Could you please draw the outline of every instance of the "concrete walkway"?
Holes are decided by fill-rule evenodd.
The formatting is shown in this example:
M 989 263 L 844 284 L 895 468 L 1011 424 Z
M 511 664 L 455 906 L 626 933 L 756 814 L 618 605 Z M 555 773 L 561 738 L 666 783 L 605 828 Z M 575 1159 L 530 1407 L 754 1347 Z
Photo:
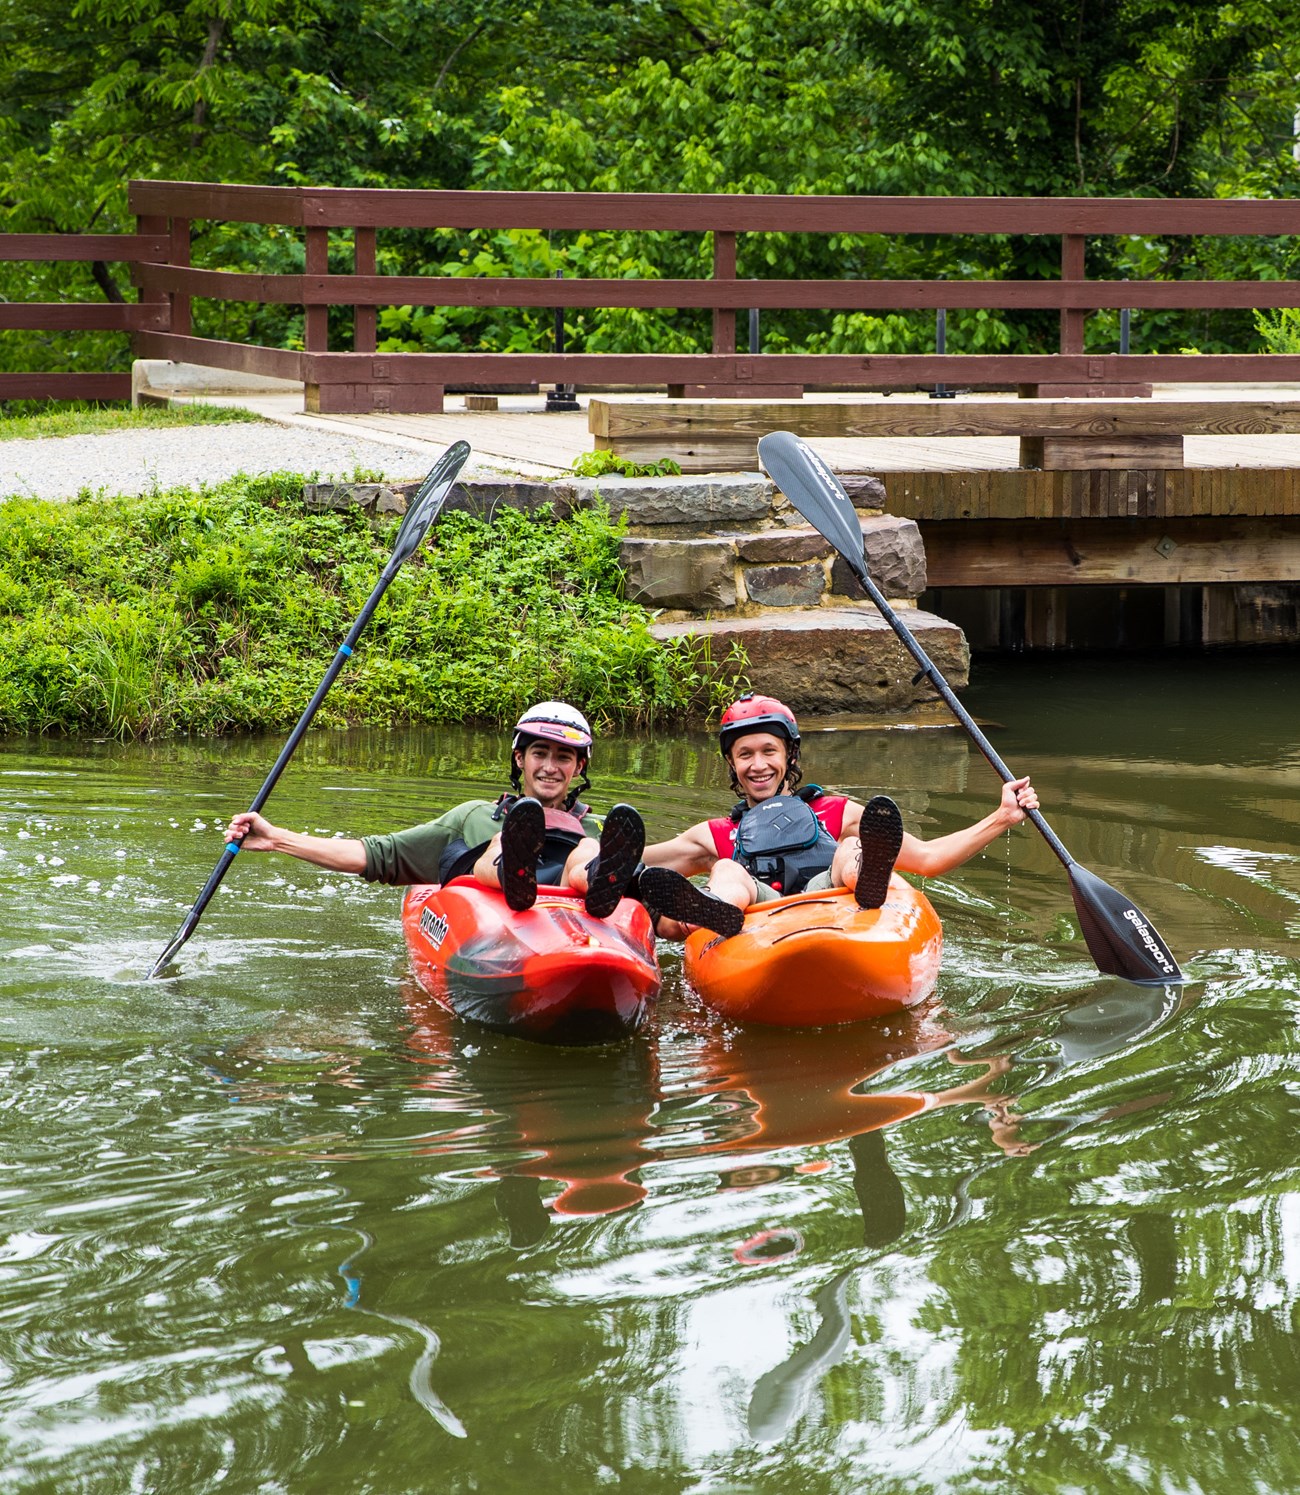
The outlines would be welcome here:
M 387 414 L 317 415 L 305 412 L 302 386 L 263 379 L 261 388 L 205 389 L 213 371 L 195 369 L 166 392 L 177 398 L 237 406 L 264 418 L 266 426 L 231 425 L 121 432 L 0 443 L 0 495 L 69 498 L 84 488 L 117 494 L 221 480 L 239 472 L 291 471 L 345 481 L 361 470 L 395 482 L 421 478 L 436 456 L 455 440 L 469 441 L 473 454 L 464 474 L 469 479 L 511 476 L 544 481 L 570 474 L 575 457 L 592 449 L 584 395 L 576 412 L 547 412 L 544 395 L 499 396 L 496 411 L 467 410 L 462 397 L 449 396 L 445 413 L 428 415 Z M 972 472 L 1017 468 L 1019 452 L 1016 438 L 814 439 L 811 443 L 836 470 L 855 473 Z M 1185 438 L 1187 467 L 1300 468 L 1300 435 Z M 1154 398 L 1296 400 L 1300 386 L 1158 386 Z M 187 369 L 186 365 L 136 365 L 140 368 Z
M 274 420 L 411 448 L 436 452 L 458 438 L 471 442 L 476 460 L 504 472 L 542 478 L 568 473 L 575 458 L 594 446 L 587 429 L 586 397 L 579 395 L 579 412 L 546 412 L 544 396 L 500 396 L 498 411 L 466 411 L 461 397 L 449 396 L 445 413 L 432 415 L 371 414 L 323 416 L 304 414 L 300 391 L 273 394 L 223 397 Z M 1019 444 L 1017 438 L 948 438 L 933 439 L 811 440 L 810 444 L 838 470 L 858 472 L 929 471 L 973 471 L 1019 467 Z M 1300 467 L 1300 435 L 1188 437 L 1185 441 L 1185 464 L 1190 467 Z M 1221 399 L 1300 400 L 1300 387 L 1169 385 L 1155 387 L 1153 399 Z M 873 397 L 847 394 L 842 398 L 858 400 Z M 972 399 L 1017 397 L 980 395 Z

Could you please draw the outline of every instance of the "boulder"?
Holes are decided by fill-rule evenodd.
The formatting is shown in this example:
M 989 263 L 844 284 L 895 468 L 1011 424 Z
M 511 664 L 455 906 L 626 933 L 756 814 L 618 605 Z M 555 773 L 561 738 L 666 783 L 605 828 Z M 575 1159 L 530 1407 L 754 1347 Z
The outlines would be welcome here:
M 735 574 L 736 554 L 734 545 L 722 539 L 659 539 L 625 538 L 620 544 L 620 564 L 627 576 L 626 595 L 629 600 L 650 608 L 679 609 L 698 611 L 735 607 L 737 596 Z

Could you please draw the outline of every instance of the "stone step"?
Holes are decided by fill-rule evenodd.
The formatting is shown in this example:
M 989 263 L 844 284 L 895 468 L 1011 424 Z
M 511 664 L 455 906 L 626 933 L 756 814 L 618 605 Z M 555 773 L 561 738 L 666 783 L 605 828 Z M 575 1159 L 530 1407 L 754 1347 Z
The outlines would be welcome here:
M 707 643 L 712 661 L 720 667 L 738 644 L 748 657 L 747 677 L 755 690 L 777 696 L 799 713 L 849 712 L 893 715 L 903 718 L 928 709 L 936 695 L 928 681 L 912 684 L 917 667 L 903 644 L 875 608 L 865 601 L 861 606 L 829 606 L 771 611 L 755 616 L 696 619 L 652 624 L 652 634 L 665 643 L 690 637 Z M 968 683 L 970 655 L 963 632 L 954 624 L 912 606 L 895 610 L 949 684 L 958 691 Z
M 697 477 L 562 479 L 552 482 L 504 477 L 471 479 L 454 486 L 444 508 L 489 515 L 504 506 L 534 513 L 548 505 L 556 516 L 567 516 L 575 509 L 605 503 L 615 519 L 625 516 L 632 531 L 666 535 L 688 531 L 708 534 L 747 525 L 759 530 L 766 526 L 791 527 L 802 521 L 766 476 L 756 473 L 732 473 Z M 418 478 L 404 483 L 378 484 L 329 482 L 307 484 L 304 491 L 308 507 L 321 510 L 359 506 L 370 509 L 395 497 L 403 503 L 419 485 Z M 885 486 L 877 479 L 864 474 L 848 474 L 842 480 L 857 509 L 880 511 L 886 503 Z
M 832 596 L 853 597 L 860 594 L 850 568 L 816 529 L 808 528 L 774 528 L 752 533 L 718 533 L 702 537 L 671 538 L 631 536 L 621 541 L 619 561 L 627 577 L 627 599 L 651 608 L 699 612 L 740 607 L 817 607 Z M 888 599 L 914 599 L 926 588 L 926 562 L 920 531 L 913 521 L 886 515 L 860 516 L 869 575 Z

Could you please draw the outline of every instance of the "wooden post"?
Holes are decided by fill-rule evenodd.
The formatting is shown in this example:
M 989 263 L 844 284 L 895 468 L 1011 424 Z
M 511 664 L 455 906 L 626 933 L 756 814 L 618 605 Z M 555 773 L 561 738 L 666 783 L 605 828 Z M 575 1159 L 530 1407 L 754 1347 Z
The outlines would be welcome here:
M 713 238 L 713 263 L 712 276 L 715 281 L 736 278 L 737 258 L 737 233 L 714 230 Z M 734 310 L 715 308 L 713 312 L 712 347 L 713 354 L 734 354 L 736 350 L 736 314 Z
M 1097 376 L 1086 383 L 1073 382 L 1045 383 L 1018 386 L 1021 397 L 1150 397 L 1152 390 L 1150 383 L 1132 383 L 1104 382 Z M 1062 239 L 1061 282 L 1086 280 L 1086 240 L 1083 234 L 1064 233 Z M 1077 355 L 1085 353 L 1085 326 L 1087 313 L 1081 309 L 1064 308 L 1060 314 L 1060 353 Z M 1034 458 L 1022 452 L 1022 465 L 1049 465 Z
M 354 274 L 359 275 L 374 276 L 377 272 L 376 228 L 357 226 L 354 231 Z M 354 352 L 374 353 L 377 345 L 377 307 L 356 305 L 354 309 Z
M 328 307 L 324 305 L 304 305 L 304 332 L 305 349 L 309 353 L 328 353 Z M 309 276 L 323 276 L 328 274 L 328 229 L 319 227 L 306 227 L 305 232 L 305 273 Z
M 191 262 L 191 227 L 189 219 L 171 219 L 169 239 L 169 263 L 175 266 L 188 267 Z M 170 294 L 170 332 L 188 337 L 192 332 L 192 298 L 186 293 L 174 292 Z
M 795 383 L 767 384 L 756 379 L 753 364 L 748 358 L 736 358 L 736 309 L 715 307 L 712 316 L 712 355 L 730 356 L 733 360 L 734 377 L 727 379 L 710 378 L 707 382 L 692 384 L 668 384 L 669 398 L 707 397 L 748 398 L 801 398 L 804 386 Z M 713 281 L 735 280 L 737 267 L 737 232 L 713 229 Z
M 1081 310 L 1066 309 L 1061 311 L 1060 350 L 1061 354 L 1082 354 L 1084 350 L 1086 313 Z M 1063 234 L 1062 239 L 1062 258 L 1061 281 L 1086 279 L 1085 260 L 1086 241 L 1083 235 Z
M 159 311 L 158 330 L 171 331 L 171 299 L 165 292 L 137 288 L 137 302 L 157 307 Z M 136 214 L 136 231 L 140 234 L 161 235 L 170 233 L 170 222 L 165 216 Z M 131 377 L 132 392 L 131 399 L 133 406 L 142 403 L 166 403 L 165 396 L 150 396 L 137 381 L 137 371 L 133 369 Z M 130 341 L 133 358 L 139 355 L 138 334 L 131 333 Z

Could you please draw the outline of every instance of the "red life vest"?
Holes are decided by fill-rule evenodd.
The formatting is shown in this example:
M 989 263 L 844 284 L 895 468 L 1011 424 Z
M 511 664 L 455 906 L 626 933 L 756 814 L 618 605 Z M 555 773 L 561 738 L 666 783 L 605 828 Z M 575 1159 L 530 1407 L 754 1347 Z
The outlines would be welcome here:
M 802 794 L 819 821 L 834 840 L 838 841 L 842 829 L 848 798 L 841 795 L 827 795 L 818 785 L 811 785 L 807 788 L 815 792 L 810 796 Z M 729 859 L 733 857 L 735 836 L 740 817 L 746 807 L 743 803 L 737 805 L 734 817 L 712 819 L 708 822 L 719 858 Z

